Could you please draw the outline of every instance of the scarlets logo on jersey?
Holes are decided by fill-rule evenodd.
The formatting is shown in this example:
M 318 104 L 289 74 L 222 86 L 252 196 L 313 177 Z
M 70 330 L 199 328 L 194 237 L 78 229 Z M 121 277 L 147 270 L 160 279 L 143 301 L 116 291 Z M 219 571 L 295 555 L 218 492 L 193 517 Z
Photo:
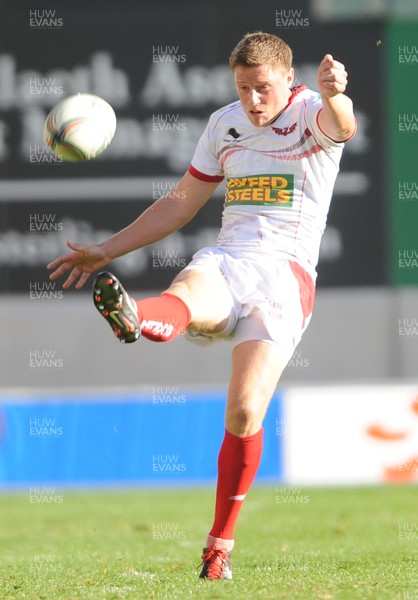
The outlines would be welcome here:
M 293 200 L 294 181 L 292 174 L 280 175 L 263 174 L 236 178 L 230 178 L 227 180 L 226 205 L 236 204 L 247 205 L 277 205 L 292 206 Z
M 292 124 L 292 125 L 281 128 L 272 127 L 273 131 L 278 135 L 281 135 L 286 136 L 295 131 L 296 127 L 297 127 L 297 123 L 296 122 Z

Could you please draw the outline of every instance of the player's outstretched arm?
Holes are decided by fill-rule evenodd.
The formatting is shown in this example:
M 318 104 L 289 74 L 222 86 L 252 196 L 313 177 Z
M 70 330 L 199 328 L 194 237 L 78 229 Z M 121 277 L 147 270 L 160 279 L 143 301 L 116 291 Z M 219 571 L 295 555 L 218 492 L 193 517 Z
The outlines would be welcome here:
M 137 249 L 159 241 L 180 228 L 193 218 L 193 217 L 212 195 L 219 183 L 204 182 L 186 172 L 175 188 L 155 202 L 147 209 L 131 224 L 99 245 L 81 244 L 67 242 L 68 247 L 74 252 L 59 257 L 50 263 L 47 268 L 52 271 L 50 279 L 55 280 L 69 272 L 68 276 L 63 285 L 64 288 L 69 288 L 74 282 L 77 289 L 82 287 L 91 273 L 103 267 L 114 259 Z
M 353 111 L 353 102 L 344 94 L 348 81 L 348 75 L 343 64 L 335 60 L 330 54 L 326 54 L 319 67 L 318 72 L 318 83 L 323 105 L 323 109 L 319 114 L 319 124 L 321 128 L 327 136 L 336 141 L 344 141 L 350 138 L 355 132 L 356 123 Z

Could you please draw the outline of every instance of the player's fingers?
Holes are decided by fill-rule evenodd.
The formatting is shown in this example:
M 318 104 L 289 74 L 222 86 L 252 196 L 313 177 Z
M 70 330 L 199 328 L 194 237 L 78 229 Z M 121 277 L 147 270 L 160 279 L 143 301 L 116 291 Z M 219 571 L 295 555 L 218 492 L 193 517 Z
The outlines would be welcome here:
M 340 93 L 344 93 L 345 89 L 346 89 L 346 85 L 340 84 L 338 84 L 334 82 L 327 82 L 323 84 L 324 87 L 332 92 L 332 96 Z
M 337 67 L 333 66 L 329 68 L 325 69 L 324 68 L 323 74 L 332 74 L 337 76 L 341 74 L 349 75 L 342 64 L 341 67 Z
M 341 76 L 337 76 L 334 80 L 333 83 L 337 86 L 342 86 L 346 87 L 348 83 L 348 78 L 342 74 Z
M 82 273 L 78 267 L 75 267 L 71 272 L 63 284 L 63 288 L 65 289 L 69 288 L 80 275 Z
M 333 56 L 330 54 L 326 54 L 322 60 L 320 66 L 321 66 L 327 63 L 331 63 L 333 60 Z
M 80 259 L 82 255 L 77 251 L 70 254 L 64 255 L 55 259 L 47 265 L 48 270 L 54 269 L 62 265 L 67 267 L 66 270 L 73 267 L 75 261 Z
M 348 74 L 345 70 L 345 66 L 341 63 L 337 61 L 333 61 L 330 63 L 325 63 L 320 66 L 319 73 L 320 76 L 329 76 L 330 74 L 337 75 L 340 73 L 345 73 L 346 76 Z
M 74 266 L 74 261 L 81 256 L 75 253 L 68 254 L 58 257 L 48 264 L 47 267 L 49 270 L 57 268 L 61 266 L 66 267 L 66 271 Z
M 343 70 L 344 72 L 345 68 L 344 64 L 338 61 L 334 60 L 333 59 L 331 66 L 332 69 Z
M 90 274 L 89 272 L 83 272 L 80 277 L 79 280 L 75 286 L 76 289 L 80 289 L 84 284 L 87 280 L 89 278 Z
M 331 54 L 326 54 L 321 62 L 319 66 L 319 73 L 322 73 L 326 71 L 331 68 L 332 68 L 334 62 L 335 62 Z
M 331 82 L 346 82 L 348 78 L 348 73 L 344 70 L 331 70 L 324 72 L 322 76 L 321 77 L 322 81 Z
M 59 257 L 48 263 L 47 268 L 49 270 L 55 269 L 56 268 L 61 265 L 63 258 L 64 257 Z
M 62 264 L 58 263 L 59 266 L 50 274 L 49 279 L 54 280 L 58 278 L 68 271 L 69 269 L 73 268 L 73 265 L 67 262 L 63 262 Z M 50 267 L 54 269 L 54 266 Z

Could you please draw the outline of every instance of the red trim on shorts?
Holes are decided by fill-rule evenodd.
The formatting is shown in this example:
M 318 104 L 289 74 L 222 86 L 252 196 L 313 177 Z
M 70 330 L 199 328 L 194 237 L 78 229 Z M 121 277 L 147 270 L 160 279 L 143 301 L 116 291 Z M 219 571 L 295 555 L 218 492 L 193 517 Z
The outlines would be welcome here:
M 355 120 L 355 127 L 353 133 L 347 138 L 343 140 L 336 140 L 332 138 L 324 132 L 319 123 L 319 115 L 323 108 L 321 108 L 318 112 L 316 116 L 316 122 L 319 129 L 323 135 L 335 143 L 345 143 L 352 139 L 356 133 L 357 131 L 357 120 L 354 116 Z
M 188 170 L 191 175 L 198 179 L 202 181 L 209 182 L 219 182 L 223 181 L 224 177 L 225 176 L 213 176 L 205 174 L 201 172 L 191 165 L 190 165 Z
M 314 304 L 315 292 L 315 285 L 311 277 L 306 270 L 297 263 L 293 261 L 289 261 L 292 271 L 299 283 L 300 297 L 303 314 L 303 319 L 302 328 L 305 327 L 306 320 L 312 313 Z

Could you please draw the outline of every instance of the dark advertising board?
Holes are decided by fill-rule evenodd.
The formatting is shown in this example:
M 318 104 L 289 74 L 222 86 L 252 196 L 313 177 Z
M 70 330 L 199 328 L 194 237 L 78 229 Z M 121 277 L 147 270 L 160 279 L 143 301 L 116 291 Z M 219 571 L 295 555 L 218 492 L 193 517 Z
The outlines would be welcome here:
M 188 2 L 165 3 L 157 2 L 140 6 L 135 2 L 84 4 L 80 18 L 81 3 L 48 9 L 32 9 L 12 5 L 2 20 L 0 47 L 0 292 L 41 292 L 49 282 L 45 264 L 66 250 L 65 241 L 100 241 L 124 226 L 173 186 L 187 168 L 210 113 L 237 98 L 228 63 L 229 52 L 245 32 L 262 29 L 283 37 L 293 48 L 296 82 L 316 88 L 316 69 L 324 54 L 330 52 L 345 64 L 350 75 L 349 93 L 357 107 L 358 135 L 346 147 L 321 250 L 318 284 L 323 287 L 384 284 L 384 197 L 381 94 L 382 54 L 379 50 L 380 25 L 372 23 L 317 24 L 305 8 L 282 13 L 272 1 L 264 3 L 263 14 L 254 16 L 251 2 L 232 3 L 229 8 L 220 2 L 197 3 L 192 12 Z M 90 92 L 105 98 L 115 109 L 119 125 L 113 142 L 101 157 L 84 163 L 67 163 L 49 154 L 42 135 L 44 120 L 50 109 L 63 98 L 76 92 Z M 162 242 L 116 261 L 112 266 L 130 289 L 163 289 L 199 247 L 215 243 L 222 212 L 222 192 L 221 188 L 189 225 Z

